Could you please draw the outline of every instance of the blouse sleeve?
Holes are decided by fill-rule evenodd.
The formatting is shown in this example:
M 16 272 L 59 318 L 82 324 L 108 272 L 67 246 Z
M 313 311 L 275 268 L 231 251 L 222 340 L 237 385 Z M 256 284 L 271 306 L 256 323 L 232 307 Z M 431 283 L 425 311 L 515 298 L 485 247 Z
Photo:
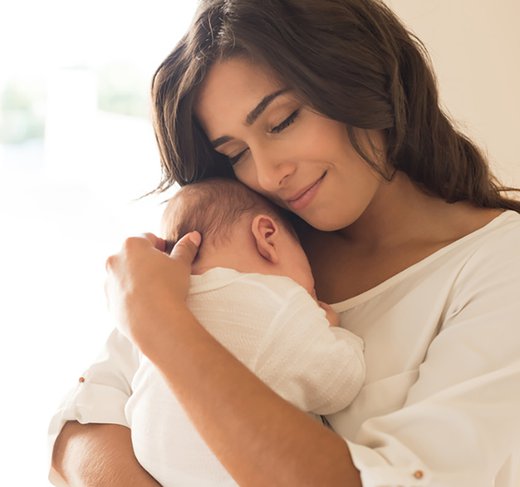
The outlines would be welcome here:
M 131 393 L 131 382 L 139 364 L 138 350 L 115 328 L 110 335 L 99 358 L 79 377 L 76 386 L 70 391 L 52 418 L 48 429 L 49 454 L 51 455 L 56 439 L 64 425 L 68 421 L 77 421 L 83 424 L 90 423 L 118 424 L 128 426 L 125 416 L 125 405 Z M 58 481 L 57 473 L 51 471 L 50 479 Z
M 318 414 L 330 414 L 348 406 L 358 393 L 364 381 L 365 371 L 362 339 L 342 328 L 329 326 L 325 313 L 303 288 L 298 287 L 271 323 L 257 349 L 255 362 L 252 367 L 254 372 L 276 392 L 301 410 Z
M 360 470 L 363 487 L 425 486 L 432 487 L 511 487 L 519 485 L 520 470 L 520 258 L 515 243 L 514 248 L 505 246 L 492 254 L 477 251 L 455 281 L 444 319 L 436 336 L 432 341 L 419 371 L 418 378 L 409 390 L 404 406 L 396 411 L 366 420 L 353 441 L 347 441 L 355 465 Z

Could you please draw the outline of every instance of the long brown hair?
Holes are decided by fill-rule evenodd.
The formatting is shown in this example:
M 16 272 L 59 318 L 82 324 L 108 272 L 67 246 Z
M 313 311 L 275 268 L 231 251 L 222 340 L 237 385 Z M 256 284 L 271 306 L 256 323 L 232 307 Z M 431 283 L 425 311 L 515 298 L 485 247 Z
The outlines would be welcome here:
M 284 84 L 320 113 L 346 124 L 353 146 L 367 162 L 377 168 L 362 152 L 356 139 L 356 129 L 382 129 L 386 135 L 386 160 L 397 170 L 403 171 L 424 190 L 451 202 L 466 200 L 479 207 L 513 209 L 520 212 L 520 202 L 502 193 L 517 189 L 501 187 L 491 173 L 486 158 L 471 140 L 457 130 L 439 105 L 438 92 L 430 61 L 423 45 L 399 20 L 383 2 L 377 0 L 202 0 L 189 31 L 155 73 L 152 85 L 154 127 L 160 151 L 163 174 L 158 190 L 165 190 L 175 182 L 182 185 L 211 176 L 234 177 L 228 159 L 214 151 L 195 117 L 193 109 L 198 89 L 211 65 L 218 60 L 241 55 L 269 67 Z

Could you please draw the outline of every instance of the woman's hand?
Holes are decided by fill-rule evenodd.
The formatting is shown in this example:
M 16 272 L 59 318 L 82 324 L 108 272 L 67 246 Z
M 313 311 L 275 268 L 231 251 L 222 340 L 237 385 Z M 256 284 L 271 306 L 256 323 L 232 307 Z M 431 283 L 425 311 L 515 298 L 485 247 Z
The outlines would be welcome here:
M 166 245 L 164 240 L 152 234 L 146 234 L 141 237 L 132 237 L 127 239 L 118 253 L 109 257 L 106 262 L 107 276 L 105 289 L 110 310 L 115 316 L 120 330 L 142 350 L 150 345 L 150 340 L 161 336 L 161 325 L 165 320 L 155 319 L 157 312 L 164 316 L 165 311 L 173 313 L 177 310 L 187 308 L 185 303 L 189 288 L 191 265 L 197 253 L 201 238 L 199 232 L 191 232 L 183 237 L 175 246 L 170 256 L 164 252 Z

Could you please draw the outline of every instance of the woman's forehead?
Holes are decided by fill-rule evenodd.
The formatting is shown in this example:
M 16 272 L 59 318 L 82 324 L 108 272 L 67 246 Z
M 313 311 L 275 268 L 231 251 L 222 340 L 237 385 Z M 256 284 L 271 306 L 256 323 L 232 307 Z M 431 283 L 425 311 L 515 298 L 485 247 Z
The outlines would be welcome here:
M 209 70 L 198 92 L 195 105 L 195 113 L 204 126 L 211 126 L 225 114 L 236 116 L 245 117 L 264 97 L 281 89 L 281 84 L 269 69 L 264 66 L 243 58 L 231 58 L 214 63 Z

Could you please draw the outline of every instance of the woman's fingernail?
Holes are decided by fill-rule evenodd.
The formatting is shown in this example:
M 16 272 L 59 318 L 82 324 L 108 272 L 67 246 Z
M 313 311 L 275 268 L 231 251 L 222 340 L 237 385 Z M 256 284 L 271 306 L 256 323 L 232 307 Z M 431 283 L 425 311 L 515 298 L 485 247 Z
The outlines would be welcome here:
M 199 232 L 195 231 L 193 232 L 191 232 L 188 237 L 192 243 L 198 247 L 200 245 L 201 241 L 201 236 Z

